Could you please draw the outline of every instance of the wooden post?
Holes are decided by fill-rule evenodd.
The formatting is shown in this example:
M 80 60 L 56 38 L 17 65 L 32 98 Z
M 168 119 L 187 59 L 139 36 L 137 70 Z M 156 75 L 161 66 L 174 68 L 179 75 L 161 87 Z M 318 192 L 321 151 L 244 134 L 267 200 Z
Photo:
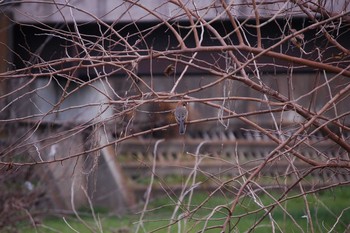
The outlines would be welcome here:
M 125 174 L 122 168 L 118 162 L 116 158 L 116 154 L 115 152 L 114 145 L 104 146 L 104 145 L 108 144 L 107 139 L 107 137 L 103 131 L 100 131 L 100 136 L 101 134 L 100 145 L 105 147 L 102 148 L 102 154 L 105 161 L 115 183 L 119 190 L 122 198 L 127 205 L 129 209 L 130 209 L 135 206 L 136 200 L 134 191 L 131 188 L 128 184 L 128 178 Z

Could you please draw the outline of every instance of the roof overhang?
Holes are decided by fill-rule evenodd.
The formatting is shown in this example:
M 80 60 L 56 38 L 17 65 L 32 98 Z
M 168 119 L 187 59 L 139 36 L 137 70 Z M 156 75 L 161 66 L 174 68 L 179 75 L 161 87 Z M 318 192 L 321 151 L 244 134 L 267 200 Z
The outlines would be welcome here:
M 227 16 L 224 9 L 226 9 L 237 19 L 252 19 L 256 17 L 256 13 L 251 0 L 226 0 L 225 8 L 221 1 L 205 0 L 198 0 L 184 1 L 182 7 L 168 1 L 161 0 L 143 1 L 136 1 L 126 0 L 122 1 L 108 0 L 103 1 L 95 0 L 84 1 L 82 0 L 75 0 L 71 1 L 61 0 L 49 1 L 51 0 L 33 1 L 22 0 L 19 5 L 10 7 L 15 21 L 25 23 L 50 23 L 89 22 L 101 21 L 108 22 L 136 22 L 159 21 L 187 21 L 190 17 L 182 8 L 187 8 L 200 17 L 209 20 L 225 20 Z M 295 17 L 305 15 L 299 6 L 300 1 L 286 1 L 265 0 L 256 2 L 257 6 L 259 17 L 263 18 L 286 17 Z M 350 6 L 348 1 L 325 1 L 322 9 L 329 14 L 335 14 L 350 10 Z M 318 0 L 312 0 L 307 3 L 307 9 L 315 15 L 314 9 L 311 6 L 318 6 Z M 0 7 L 5 8 L 10 5 L 20 1 L 6 1 L 0 3 Z

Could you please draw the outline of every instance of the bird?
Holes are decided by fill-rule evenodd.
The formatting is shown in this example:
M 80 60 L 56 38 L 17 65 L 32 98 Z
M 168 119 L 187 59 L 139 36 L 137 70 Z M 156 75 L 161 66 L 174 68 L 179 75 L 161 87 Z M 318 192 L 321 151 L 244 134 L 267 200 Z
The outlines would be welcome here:
M 174 74 L 175 70 L 175 68 L 173 64 L 168 65 L 165 69 L 164 72 L 164 74 L 168 77 L 169 77 Z
M 177 105 L 174 112 L 175 117 L 176 121 L 179 125 L 179 134 L 181 134 L 181 135 L 185 134 L 186 129 L 186 125 L 185 124 L 188 116 L 187 103 L 185 102 L 180 101 Z

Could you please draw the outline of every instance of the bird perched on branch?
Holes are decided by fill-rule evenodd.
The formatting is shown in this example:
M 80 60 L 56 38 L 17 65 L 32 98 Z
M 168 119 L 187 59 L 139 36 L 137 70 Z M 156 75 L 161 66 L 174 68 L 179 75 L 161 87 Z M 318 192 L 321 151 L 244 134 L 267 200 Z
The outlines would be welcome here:
M 185 102 L 180 101 L 177 105 L 175 110 L 174 113 L 176 121 L 179 125 L 179 134 L 184 134 L 186 130 L 186 126 L 185 124 L 188 116 L 187 103 Z

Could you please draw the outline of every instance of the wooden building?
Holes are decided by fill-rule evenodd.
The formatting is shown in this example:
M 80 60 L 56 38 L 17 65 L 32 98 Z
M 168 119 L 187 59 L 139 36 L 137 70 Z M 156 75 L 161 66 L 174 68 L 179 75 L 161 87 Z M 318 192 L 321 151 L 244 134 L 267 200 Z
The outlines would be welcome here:
M 150 51 L 165 51 L 178 48 L 178 41 L 165 23 L 170 21 L 180 35 L 190 35 L 183 40 L 188 48 L 195 48 L 195 42 L 186 14 L 173 4 L 162 1 L 105 1 L 92 0 L 87 1 L 23 2 L 16 5 L 6 2 L 4 6 L 11 7 L 2 17 L 0 28 L 11 28 L 12 40 L 12 60 L 7 69 L 25 70 L 10 77 L 12 90 L 19 88 L 18 96 L 9 96 L 8 102 L 13 101 L 7 113 L 10 119 L 22 119 L 14 122 L 27 130 L 20 132 L 33 132 L 27 142 L 37 143 L 37 147 L 18 146 L 21 153 L 26 151 L 39 161 L 72 157 L 61 162 L 49 164 L 45 180 L 48 184 L 55 204 L 59 208 L 71 208 L 71 197 L 74 192 L 77 206 L 86 204 L 84 190 L 79 187 L 88 187 L 89 195 L 97 205 L 111 207 L 116 211 L 133 206 L 145 190 L 131 184 L 126 175 L 137 180 L 144 174 L 151 174 L 154 141 L 148 137 L 133 139 L 116 146 L 112 142 L 127 128 L 133 130 L 130 134 L 155 127 L 169 124 L 169 121 L 161 122 L 172 111 L 156 104 L 146 105 L 134 115 L 134 125 L 127 125 L 129 118 L 124 119 L 117 114 L 121 109 L 113 104 L 119 95 L 132 96 L 137 93 L 129 73 L 130 65 L 125 68 L 114 63 L 116 55 L 130 52 L 122 40 L 127 39 L 129 45 L 136 45 L 141 54 L 146 54 Z M 174 137 L 172 143 L 160 144 L 160 153 L 159 166 L 173 172 L 168 165 L 183 167 L 193 163 L 189 161 L 180 161 L 183 154 L 194 154 L 199 144 L 204 140 L 212 141 L 205 148 L 206 153 L 216 156 L 225 155 L 227 159 L 233 160 L 235 143 L 238 139 L 245 145 L 241 157 L 245 159 L 263 157 L 274 147 L 260 134 L 250 130 L 237 118 L 189 125 L 186 139 Z M 314 97 L 317 101 L 302 97 L 315 85 L 315 80 L 320 80 L 314 67 L 298 66 L 292 67 L 285 61 L 263 56 L 258 59 L 261 78 L 266 85 L 287 96 L 294 96 L 300 105 L 310 107 L 316 111 L 321 108 L 328 99 L 324 94 L 331 88 L 333 92 L 345 82 L 341 77 L 332 87 L 323 86 Z M 169 93 L 181 72 L 186 69 L 185 65 L 160 56 L 150 60 L 140 60 L 135 72 L 145 83 L 139 87 L 147 91 L 147 85 L 152 87 L 154 92 Z M 224 10 L 220 1 L 188 1 L 187 6 L 211 21 L 212 26 L 234 44 L 239 44 L 238 38 L 232 33 L 234 29 L 229 19 L 221 14 Z M 272 22 L 267 24 L 262 31 L 263 47 L 269 47 L 282 37 L 281 30 L 287 23 L 297 30 L 310 26 L 311 22 L 298 11 L 290 11 L 290 17 L 278 17 Z M 191 95 L 198 98 L 212 98 L 228 95 L 263 99 L 264 95 L 238 81 L 219 84 Z M 204 86 L 215 78 L 211 73 L 191 67 L 186 72 L 186 77 L 176 90 L 176 94 Z M 244 99 L 224 103 L 238 114 L 260 110 L 266 110 L 269 106 L 253 102 L 247 105 Z M 237 22 L 248 20 L 253 23 L 255 19 L 252 6 L 241 0 L 230 10 L 237 18 Z M 226 67 L 226 51 L 208 52 L 203 51 L 198 54 L 204 65 L 214 64 L 218 67 Z M 268 22 L 272 13 L 295 7 L 292 2 L 259 5 L 259 14 L 264 22 Z M 215 118 L 221 113 L 205 105 L 193 103 L 191 120 Z M 306 55 L 289 43 L 284 44 L 278 47 L 291 55 L 315 59 L 315 44 L 324 42 L 316 40 L 302 48 L 306 51 L 314 51 Z M 301 122 L 303 118 L 293 110 L 282 114 L 275 114 L 276 120 L 286 125 Z M 261 126 L 273 128 L 270 113 L 246 116 Z M 221 43 L 208 31 L 204 30 L 202 44 L 214 46 Z M 339 43 L 350 47 L 348 28 L 341 28 Z M 328 5 L 324 7 L 335 13 L 349 10 L 349 6 L 345 6 L 340 3 Z M 158 135 L 153 134 L 154 138 L 171 138 L 177 130 L 174 126 Z M 207 169 L 213 173 L 226 168 L 225 164 L 208 162 Z M 247 27 L 247 40 L 254 48 L 256 41 L 255 29 Z M 125 164 L 118 162 L 116 154 L 128 155 L 131 159 Z M 348 111 L 348 103 L 344 101 L 338 105 L 339 114 Z M 316 30 L 307 30 L 304 35 L 305 41 L 315 37 Z M 254 63 L 246 66 L 250 76 L 256 77 Z M 149 115 L 150 110 L 157 113 L 159 109 L 167 114 L 163 116 Z M 29 73 L 27 68 L 34 64 L 41 64 Z M 6 33 L 1 33 L 0 42 L 6 41 Z M 248 55 L 247 51 L 237 53 L 240 58 Z M 147 9 L 155 10 L 159 18 L 149 13 Z M 322 56 L 332 56 L 332 50 L 328 50 Z M 173 66 L 174 72 L 166 73 L 168 66 Z M 45 61 L 58 63 L 45 66 Z M 6 70 L 1 62 L 0 72 Z M 296 81 L 290 82 L 291 73 Z M 180 173 L 188 174 L 185 168 Z M 254 147 L 249 146 L 261 141 Z M 7 56 L 5 51 L 0 56 Z M 117 62 L 123 62 L 125 57 Z M 329 74 L 330 79 L 335 74 Z

